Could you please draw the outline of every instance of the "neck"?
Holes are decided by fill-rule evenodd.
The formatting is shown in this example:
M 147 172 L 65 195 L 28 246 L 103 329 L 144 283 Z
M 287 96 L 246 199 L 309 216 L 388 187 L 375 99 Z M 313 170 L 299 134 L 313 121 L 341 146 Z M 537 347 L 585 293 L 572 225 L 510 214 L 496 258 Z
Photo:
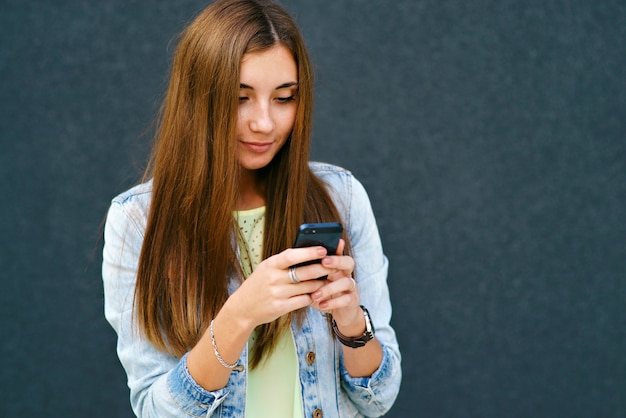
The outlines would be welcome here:
M 239 191 L 239 201 L 238 199 L 236 210 L 247 210 L 257 208 L 265 205 L 264 182 L 259 177 L 256 171 L 242 169 L 240 172 Z

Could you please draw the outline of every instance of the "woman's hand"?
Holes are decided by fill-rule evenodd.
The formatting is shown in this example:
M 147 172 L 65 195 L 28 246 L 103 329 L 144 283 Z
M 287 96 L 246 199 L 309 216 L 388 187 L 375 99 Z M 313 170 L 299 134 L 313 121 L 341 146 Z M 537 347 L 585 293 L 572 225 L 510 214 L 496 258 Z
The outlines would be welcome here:
M 364 315 L 361 308 L 357 285 L 352 276 L 354 269 L 354 261 L 351 257 L 342 255 L 345 244 L 342 239 L 338 247 L 337 256 L 325 256 L 322 261 L 322 267 L 333 271 L 328 277 L 325 284 L 311 295 L 313 300 L 313 306 L 320 310 L 331 314 L 341 334 L 347 337 L 357 337 L 364 334 L 366 327 Z M 362 377 L 371 376 L 381 364 L 383 355 L 382 347 L 375 337 L 364 346 L 358 349 L 342 346 L 343 352 L 343 364 L 348 373 L 354 377 Z
M 360 301 L 356 282 L 352 277 L 354 269 L 354 260 L 349 256 L 342 255 L 345 245 L 344 241 L 340 240 L 336 255 L 332 256 L 327 256 L 322 259 L 322 267 L 331 271 L 324 285 L 311 295 L 313 300 L 313 307 L 319 310 L 332 314 L 335 321 L 342 330 L 346 330 L 347 334 L 343 335 L 359 335 L 363 332 L 364 322 L 362 311 L 359 306 Z
M 312 260 L 325 258 L 326 250 L 322 247 L 306 247 L 308 248 L 289 249 L 268 258 L 260 263 L 254 271 L 230 297 L 224 306 L 233 319 L 237 318 L 242 321 L 244 326 L 251 330 L 258 325 L 270 322 L 285 314 L 310 305 L 314 302 L 311 295 L 319 290 L 326 282 L 322 280 L 314 280 L 320 277 L 336 274 L 336 269 L 332 267 L 326 267 L 319 263 L 295 268 L 293 272 L 298 283 L 293 281 L 289 271 L 291 267 L 297 264 Z

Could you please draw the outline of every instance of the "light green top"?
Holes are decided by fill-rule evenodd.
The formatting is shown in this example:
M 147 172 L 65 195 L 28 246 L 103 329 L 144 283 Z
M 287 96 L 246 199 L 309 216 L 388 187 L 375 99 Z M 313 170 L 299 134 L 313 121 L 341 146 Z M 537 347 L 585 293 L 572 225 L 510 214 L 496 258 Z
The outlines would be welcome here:
M 290 331 L 285 331 L 280 336 L 275 349 L 253 370 L 249 370 L 246 395 L 246 418 L 283 418 L 303 417 L 303 412 L 297 359 L 293 336 Z M 234 212 L 239 226 L 238 243 L 242 268 L 246 279 L 262 260 L 262 253 L 265 216 L 265 206 L 256 209 Z M 249 341 L 249 350 L 254 344 L 254 332 Z

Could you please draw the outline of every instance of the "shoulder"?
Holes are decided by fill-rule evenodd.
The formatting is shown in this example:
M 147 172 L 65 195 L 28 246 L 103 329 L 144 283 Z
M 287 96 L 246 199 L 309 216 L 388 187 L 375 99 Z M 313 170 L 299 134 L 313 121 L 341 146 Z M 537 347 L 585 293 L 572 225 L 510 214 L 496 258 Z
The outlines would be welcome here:
M 344 168 L 332 164 L 319 162 L 310 162 L 309 165 L 313 174 L 333 190 L 343 196 L 352 196 L 354 192 L 360 195 L 366 193 L 362 183 L 354 176 L 352 172 Z
M 339 191 L 347 187 L 349 188 L 351 184 L 355 179 L 352 173 L 346 169 L 332 164 L 320 162 L 310 162 L 309 165 L 313 174 L 326 184 L 334 189 Z
M 309 166 L 314 174 L 319 177 L 330 176 L 352 176 L 352 174 L 349 170 L 329 163 L 310 161 Z
M 136 203 L 140 203 L 147 200 L 149 202 L 151 197 L 152 191 L 152 180 L 149 181 L 135 186 L 121 193 L 112 199 L 112 203 L 120 204 L 125 205 Z
M 145 183 L 139 184 L 127 190 L 113 198 L 111 204 L 108 217 L 108 222 L 129 222 L 134 225 L 137 229 L 141 230 L 144 228 L 147 221 L 152 194 L 152 180 Z
M 112 202 L 112 206 L 121 206 L 127 211 L 132 211 L 130 212 L 139 211 L 147 214 L 152 195 L 152 179 L 150 181 L 137 185 L 113 198 Z
M 356 181 L 352 173 L 346 169 L 332 164 L 319 162 L 310 162 L 309 165 L 313 174 L 325 184 L 332 197 L 336 204 L 341 203 L 346 204 L 346 201 L 351 199 L 353 185 Z
M 362 183 L 347 169 L 327 163 L 311 162 L 310 167 L 312 171 L 326 186 L 332 198 L 343 217 L 345 222 L 349 224 L 354 216 L 361 217 L 361 212 L 370 208 L 370 203 L 368 195 Z

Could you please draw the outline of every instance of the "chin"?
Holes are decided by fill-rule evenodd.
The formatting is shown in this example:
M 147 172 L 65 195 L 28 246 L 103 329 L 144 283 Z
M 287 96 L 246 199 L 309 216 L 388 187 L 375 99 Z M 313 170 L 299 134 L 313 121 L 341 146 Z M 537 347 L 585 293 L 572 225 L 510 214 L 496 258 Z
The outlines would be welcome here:
M 250 161 L 251 160 L 245 161 L 240 161 L 239 163 L 242 168 L 246 170 L 253 171 L 262 169 L 266 167 L 271 163 L 272 159 L 267 159 L 260 160 L 262 159 L 256 159 L 258 160 Z

